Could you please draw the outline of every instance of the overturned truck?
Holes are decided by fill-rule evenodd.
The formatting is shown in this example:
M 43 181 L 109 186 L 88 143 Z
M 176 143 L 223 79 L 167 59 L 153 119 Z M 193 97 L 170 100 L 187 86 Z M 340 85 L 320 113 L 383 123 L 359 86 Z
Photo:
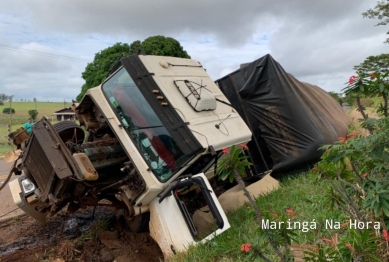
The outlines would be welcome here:
M 72 106 L 81 125 L 69 120 L 52 125 L 45 117 L 35 124 L 28 139 L 20 144 L 21 156 L 13 171 L 20 177 L 9 184 L 16 204 L 27 213 L 42 223 L 65 207 L 72 213 L 81 208 L 102 205 L 114 207 L 122 212 L 131 229 L 136 232 L 147 230 L 160 246 L 164 256 L 168 257 L 178 251 L 183 251 L 190 245 L 207 240 L 229 228 L 229 224 L 211 185 L 218 159 L 221 155 L 220 149 L 249 141 L 252 135 L 250 130 L 235 109 L 231 107 L 227 99 L 198 62 L 188 59 L 139 55 L 121 58 L 118 68 L 99 86 L 89 90 L 80 103 Z M 205 236 L 199 236 L 192 216 L 195 210 L 207 205 L 215 221 L 215 227 Z

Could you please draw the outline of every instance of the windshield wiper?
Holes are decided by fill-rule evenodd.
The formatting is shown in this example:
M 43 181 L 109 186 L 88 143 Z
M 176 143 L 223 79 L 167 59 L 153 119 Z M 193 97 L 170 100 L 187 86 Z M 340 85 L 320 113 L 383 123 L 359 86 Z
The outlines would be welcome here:
M 152 128 L 165 127 L 162 125 L 158 125 L 160 126 L 152 126 L 140 127 L 132 129 L 130 130 L 134 130 L 147 129 Z

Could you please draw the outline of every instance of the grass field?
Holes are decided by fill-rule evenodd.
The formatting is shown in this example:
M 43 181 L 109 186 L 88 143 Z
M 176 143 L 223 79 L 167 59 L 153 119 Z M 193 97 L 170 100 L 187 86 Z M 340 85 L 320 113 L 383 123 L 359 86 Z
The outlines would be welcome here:
M 64 102 L 36 102 L 36 106 L 34 102 L 12 102 L 12 109 L 13 107 L 16 113 L 11 115 L 7 114 L 2 114 L 3 108 L 11 107 L 9 103 L 5 103 L 4 105 L 0 106 L 0 118 L 1 124 L 9 124 L 11 117 L 15 119 L 24 119 L 25 122 L 29 116 L 27 111 L 36 109 L 39 113 L 37 118 L 40 118 L 44 116 L 51 117 L 51 114 L 56 111 L 64 108 Z M 65 103 L 66 107 L 71 106 L 71 103 Z
M 8 141 L 7 136 L 9 132 L 8 129 L 8 125 L 11 124 L 11 131 L 14 131 L 22 126 L 27 120 L 29 116 L 27 111 L 36 109 L 38 112 L 37 120 L 38 120 L 45 116 L 52 120 L 51 114 L 59 110 L 64 108 L 64 102 L 37 102 L 36 104 L 33 102 L 12 102 L 12 107 L 15 111 L 15 114 L 10 115 L 8 114 L 3 114 L 2 112 L 4 108 L 10 107 L 10 103 L 6 102 L 5 104 L 0 106 L 0 157 L 12 149 L 12 147 L 8 145 Z M 65 106 L 67 107 L 71 106 L 71 103 L 66 103 Z

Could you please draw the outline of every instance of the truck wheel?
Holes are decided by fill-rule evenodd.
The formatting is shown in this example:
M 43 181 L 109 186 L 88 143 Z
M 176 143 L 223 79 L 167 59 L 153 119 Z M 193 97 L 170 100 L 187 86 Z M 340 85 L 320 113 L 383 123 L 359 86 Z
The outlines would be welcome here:
M 64 143 L 70 141 L 74 143 L 81 143 L 84 141 L 85 135 L 84 130 L 78 125 L 75 122 L 71 121 L 63 121 L 53 125 L 54 130 L 56 131 Z

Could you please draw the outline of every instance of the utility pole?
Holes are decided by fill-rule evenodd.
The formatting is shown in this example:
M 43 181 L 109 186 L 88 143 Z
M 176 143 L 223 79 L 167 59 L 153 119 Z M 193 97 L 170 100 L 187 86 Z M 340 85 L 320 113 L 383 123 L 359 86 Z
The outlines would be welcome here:
M 12 129 L 12 102 L 13 96 L 10 96 L 9 100 L 10 104 L 9 115 L 10 113 L 10 127 L 9 129 L 11 133 Z

